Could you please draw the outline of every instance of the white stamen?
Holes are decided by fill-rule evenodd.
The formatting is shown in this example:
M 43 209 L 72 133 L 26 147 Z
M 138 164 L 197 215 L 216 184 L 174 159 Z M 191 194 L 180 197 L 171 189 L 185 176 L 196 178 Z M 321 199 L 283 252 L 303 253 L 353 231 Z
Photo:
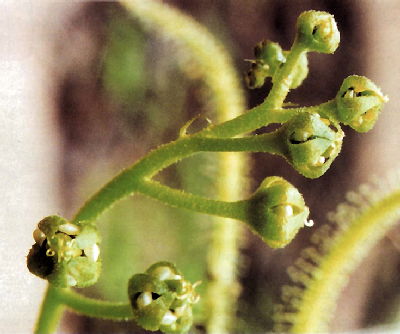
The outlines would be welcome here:
M 306 141 L 311 135 L 310 133 L 305 131 L 306 132 L 302 132 L 301 135 L 301 139 L 302 141 Z
M 151 292 L 142 292 L 138 297 L 136 301 L 138 308 L 142 308 L 152 303 L 152 301 L 153 301 Z
M 183 305 L 183 306 L 175 308 L 174 313 L 178 316 L 180 316 L 184 314 L 186 310 L 187 306 L 188 305 Z
M 306 219 L 304 223 L 304 225 L 308 227 L 312 227 L 314 225 L 314 221 L 312 219 L 308 220 Z
M 362 124 L 364 120 L 362 116 L 360 117 L 352 123 L 354 126 L 358 126 L 362 125 Z
M 329 126 L 330 125 L 330 121 L 329 120 L 325 118 L 321 118 L 321 120 L 325 125 Z
M 350 89 L 352 90 L 349 90 L 346 92 L 344 97 L 347 98 L 354 98 L 354 92 L 355 94 L 354 90 Z
M 313 163 L 313 167 L 314 166 L 318 167 L 323 165 L 325 162 L 325 157 L 321 156 Z
M 80 229 L 78 226 L 71 223 L 65 223 L 67 224 L 63 224 L 58 227 L 59 231 L 69 235 L 76 235 L 79 233 Z
M 100 252 L 100 249 L 98 245 L 97 244 L 93 244 L 93 245 L 89 247 L 84 249 L 84 252 L 86 256 L 94 262 L 98 260 Z
M 284 211 L 286 216 L 292 216 L 293 214 L 293 207 L 290 205 L 285 205 L 284 207 Z
M 173 274 L 172 270 L 168 267 L 164 266 L 163 267 L 159 267 L 155 269 L 152 273 L 155 276 L 161 281 L 169 279 L 176 279 L 175 276 L 179 276 L 174 274 Z M 182 278 L 180 277 L 180 275 L 178 279 Z
M 67 282 L 69 286 L 75 286 L 77 285 L 77 281 L 76 280 L 73 276 L 69 275 L 67 275 Z
M 161 324 L 164 325 L 170 325 L 174 323 L 177 319 L 177 318 L 171 311 L 167 311 L 163 317 L 161 321 Z

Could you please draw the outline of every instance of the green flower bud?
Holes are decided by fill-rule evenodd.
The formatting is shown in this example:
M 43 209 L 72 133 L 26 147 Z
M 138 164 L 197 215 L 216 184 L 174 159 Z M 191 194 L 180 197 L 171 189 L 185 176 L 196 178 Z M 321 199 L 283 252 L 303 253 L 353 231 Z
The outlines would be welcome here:
M 388 99 L 372 81 L 367 78 L 362 76 L 353 75 L 346 78 L 343 82 L 336 97 L 337 111 L 337 117 L 339 121 L 359 132 L 368 132 L 374 125 L 384 104 Z
M 273 78 L 276 72 L 286 61 L 286 56 L 289 52 L 287 51 L 283 51 L 279 44 L 268 40 L 265 40 L 258 43 L 254 50 L 254 54 L 257 60 L 252 60 L 251 70 L 245 75 L 246 84 L 250 89 L 259 88 L 264 84 L 266 78 L 269 77 Z M 301 84 L 308 73 L 308 62 L 306 54 L 302 54 L 299 62 L 293 72 L 293 80 L 290 88 L 293 89 L 301 85 Z
M 251 69 L 247 72 L 244 78 L 245 78 L 245 82 L 247 86 L 249 89 L 253 89 L 262 87 L 264 83 L 266 78 L 271 76 L 270 74 L 270 70 L 269 66 L 258 61 L 252 61 L 251 65 Z
M 96 283 L 100 273 L 101 265 L 99 258 L 100 249 L 98 245 L 99 237 L 95 226 L 88 224 L 74 224 L 58 216 L 49 216 L 40 221 L 37 228 L 33 233 L 35 242 L 30 251 L 27 258 L 27 265 L 30 272 L 42 278 L 46 279 L 51 283 L 59 287 L 85 287 Z
M 321 118 L 319 114 L 304 112 L 295 116 L 280 129 L 286 148 L 284 155 L 290 164 L 300 173 L 306 177 L 311 178 L 317 178 L 325 173 L 339 153 L 342 145 L 344 134 L 340 127 L 326 119 Z
M 297 43 L 309 51 L 313 51 L 321 53 L 333 53 L 338 47 L 340 40 L 340 34 L 337 28 L 336 22 L 331 14 L 325 12 L 312 10 L 304 12 L 298 17 L 297 24 Z
M 166 262 L 159 262 L 154 264 L 143 274 L 136 274 L 129 280 L 128 293 L 136 322 L 145 329 L 154 331 L 159 330 L 166 333 L 183 333 L 189 330 L 193 322 L 192 305 L 198 302 L 199 297 L 194 290 L 196 285 L 185 280 L 173 264 Z
M 260 235 L 265 242 L 272 248 L 281 248 L 286 246 L 295 236 L 300 228 L 304 226 L 309 213 L 309 208 L 305 205 L 303 197 L 295 187 L 281 177 L 268 177 L 262 183 L 255 193 L 250 199 L 249 216 L 249 223 L 256 233 Z
M 269 76 L 272 76 L 280 65 L 286 62 L 286 58 L 284 52 L 279 44 L 268 40 L 265 40 L 258 43 L 255 48 L 254 52 L 256 59 L 264 64 L 267 64 L 270 72 Z

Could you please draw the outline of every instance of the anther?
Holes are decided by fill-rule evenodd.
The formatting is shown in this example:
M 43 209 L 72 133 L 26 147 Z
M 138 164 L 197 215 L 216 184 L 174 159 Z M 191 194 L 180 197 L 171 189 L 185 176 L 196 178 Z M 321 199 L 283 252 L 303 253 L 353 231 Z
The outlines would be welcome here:
M 152 275 L 157 277 L 161 281 L 169 279 L 175 279 L 174 276 L 176 276 L 169 267 L 165 266 L 164 266 L 156 268 L 152 271 Z
M 46 252 L 46 256 L 52 257 L 53 256 L 56 254 L 54 250 L 50 249 L 49 248 Z
M 100 253 L 100 249 L 98 245 L 97 244 L 93 244 L 93 245 L 89 247 L 84 249 L 84 253 L 88 258 L 94 262 L 95 262 L 98 260 Z
M 324 118 L 320 118 L 322 122 L 328 126 L 330 125 L 330 121 L 328 119 Z
M 163 317 L 161 321 L 161 324 L 164 325 L 170 325 L 176 322 L 177 318 L 171 311 L 167 311 Z
M 326 158 L 325 160 L 325 157 L 321 156 L 313 163 L 313 166 L 318 167 L 322 166 L 325 162 Z
M 137 304 L 138 308 L 143 308 L 148 305 L 152 303 L 152 301 L 153 301 L 151 292 L 142 292 L 138 297 L 136 301 L 136 306 Z
M 284 212 L 287 217 L 293 216 L 293 207 L 290 205 L 285 205 L 284 208 Z
M 67 275 L 67 284 L 72 287 L 77 285 L 77 281 L 73 276 L 69 275 Z
M 59 225 L 58 229 L 59 231 L 69 235 L 78 235 L 80 230 L 80 228 L 76 225 L 71 223 L 67 223 L 65 224 Z
M 311 219 L 309 220 L 305 220 L 304 225 L 308 227 L 312 227 L 314 225 L 314 221 Z

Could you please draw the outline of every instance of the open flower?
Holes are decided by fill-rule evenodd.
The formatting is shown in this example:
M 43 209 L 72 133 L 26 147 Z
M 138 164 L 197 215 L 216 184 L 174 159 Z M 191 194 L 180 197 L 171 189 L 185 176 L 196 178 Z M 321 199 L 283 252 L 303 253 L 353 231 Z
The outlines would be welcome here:
M 192 311 L 192 305 L 198 302 L 199 297 L 194 290 L 196 284 L 193 285 L 182 277 L 182 276 L 173 264 L 164 261 L 153 264 L 145 273 L 135 275 L 129 280 L 128 293 L 132 307 L 134 317 L 137 323 L 145 329 L 154 331 L 159 330 L 168 333 L 182 333 L 186 332 L 190 329 L 193 320 Z
M 34 274 L 42 278 L 46 279 L 51 283 L 59 287 L 85 287 L 94 284 L 97 280 L 100 273 L 101 264 L 99 257 L 100 250 L 98 245 L 99 239 L 96 227 L 90 224 L 73 224 L 61 217 L 57 216 L 49 216 L 40 221 L 37 228 L 33 233 L 35 242 L 30 251 L 27 258 L 27 265 L 29 270 Z

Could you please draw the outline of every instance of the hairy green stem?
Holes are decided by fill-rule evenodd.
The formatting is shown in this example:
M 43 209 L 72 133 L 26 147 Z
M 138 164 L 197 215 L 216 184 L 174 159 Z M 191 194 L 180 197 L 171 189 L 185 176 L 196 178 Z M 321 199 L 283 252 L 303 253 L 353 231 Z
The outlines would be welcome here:
M 207 151 L 212 152 L 229 152 L 233 151 L 260 152 L 281 153 L 283 149 L 278 136 L 274 133 L 262 135 L 240 138 L 225 139 L 213 138 L 205 138 L 197 136 L 185 137 L 171 143 L 164 145 L 153 151 L 133 166 L 125 170 L 107 184 L 84 205 L 75 217 L 73 221 L 90 221 L 94 219 L 114 203 L 122 198 L 131 194 L 138 190 L 138 183 L 144 179 L 148 179 L 164 168 L 177 161 L 194 153 Z
M 69 289 L 59 289 L 57 293 L 58 301 L 64 305 L 71 310 L 90 317 L 94 317 L 98 318 L 114 320 L 129 320 L 133 318 L 132 309 L 130 303 L 123 303 L 104 301 L 83 296 Z
M 137 191 L 142 194 L 161 201 L 166 204 L 173 206 L 190 210 L 197 212 L 244 221 L 246 220 L 247 214 L 247 207 L 248 209 L 247 201 L 225 202 L 226 201 L 213 200 L 196 195 L 187 193 L 181 190 L 173 189 L 154 181 L 144 181 L 139 183 Z
M 35 334 L 47 334 L 52 333 L 56 330 L 61 316 L 64 308 L 59 298 L 58 293 L 60 289 L 53 286 L 49 283 L 45 297 L 42 304 L 40 314 L 36 326 L 35 330 Z

